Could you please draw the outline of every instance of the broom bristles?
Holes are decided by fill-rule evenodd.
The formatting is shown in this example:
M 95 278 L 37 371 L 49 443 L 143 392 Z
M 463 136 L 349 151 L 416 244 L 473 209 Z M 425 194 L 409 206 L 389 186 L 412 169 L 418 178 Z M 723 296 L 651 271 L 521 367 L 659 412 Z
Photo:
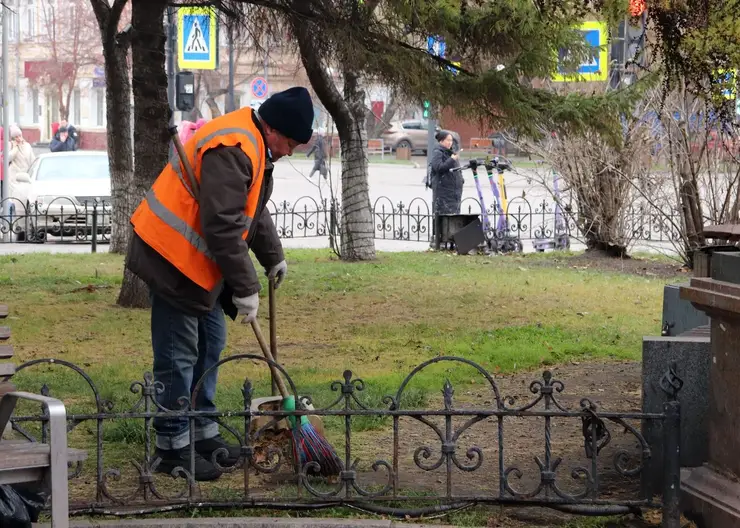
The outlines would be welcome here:
M 302 467 L 312 462 L 316 462 L 319 466 L 318 472 L 313 467 L 309 471 L 314 474 L 318 474 L 325 477 L 338 475 L 342 470 L 342 464 L 336 452 L 329 442 L 319 434 L 310 422 L 305 422 L 293 434 L 294 440 L 293 444 L 294 448 L 294 456 L 297 461 L 299 460 Z

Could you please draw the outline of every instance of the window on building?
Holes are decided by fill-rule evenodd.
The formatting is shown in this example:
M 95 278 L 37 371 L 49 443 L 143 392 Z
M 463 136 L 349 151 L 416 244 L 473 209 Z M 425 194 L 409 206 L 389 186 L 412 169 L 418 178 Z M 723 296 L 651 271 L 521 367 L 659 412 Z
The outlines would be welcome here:
M 75 88 L 73 92 L 73 103 L 72 101 L 73 109 L 73 116 L 72 123 L 79 126 L 81 121 L 81 93 L 79 88 Z
M 34 0 L 27 0 L 26 15 L 26 23 L 27 25 L 26 30 L 26 34 L 27 38 L 34 38 L 36 35 L 36 11 L 34 3 Z
M 38 89 L 34 88 L 31 92 L 32 119 L 32 122 L 35 124 L 39 123 L 40 119 L 39 104 L 39 93 Z
M 105 126 L 105 94 L 103 89 L 95 89 L 96 109 L 96 126 L 100 127 Z
M 17 41 L 18 31 L 17 25 L 18 23 L 18 12 L 16 4 L 16 0 L 12 0 L 8 1 L 6 0 L 5 4 L 9 7 L 8 14 L 9 12 L 9 30 L 8 34 L 9 40 L 13 41 Z
M 61 118 L 59 106 L 59 100 L 56 95 L 51 95 L 47 100 L 47 104 L 50 103 L 51 109 L 51 116 L 53 121 L 57 121 Z

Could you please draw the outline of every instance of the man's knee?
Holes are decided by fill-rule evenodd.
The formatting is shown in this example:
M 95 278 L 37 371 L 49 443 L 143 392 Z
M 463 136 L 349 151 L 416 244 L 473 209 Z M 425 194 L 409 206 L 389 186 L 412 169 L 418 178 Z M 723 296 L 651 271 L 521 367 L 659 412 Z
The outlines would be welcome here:
M 195 363 L 198 353 L 198 325 L 197 318 L 186 314 L 178 310 L 154 294 L 152 298 L 152 341 L 155 364 L 160 360 L 177 363 L 177 367 L 184 368 Z

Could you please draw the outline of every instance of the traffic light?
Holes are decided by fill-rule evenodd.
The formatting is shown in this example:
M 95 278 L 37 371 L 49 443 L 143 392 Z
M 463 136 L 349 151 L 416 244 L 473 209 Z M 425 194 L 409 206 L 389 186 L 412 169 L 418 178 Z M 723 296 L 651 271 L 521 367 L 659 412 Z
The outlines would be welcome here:
M 426 100 L 423 103 L 423 117 L 427 120 L 430 116 L 430 101 Z
M 646 0 L 629 0 L 629 13 L 633 18 L 642 16 L 646 9 Z
M 189 112 L 193 110 L 195 103 L 195 97 L 194 88 L 195 82 L 193 73 L 189 71 L 181 71 L 176 74 L 176 98 L 175 105 L 178 110 Z

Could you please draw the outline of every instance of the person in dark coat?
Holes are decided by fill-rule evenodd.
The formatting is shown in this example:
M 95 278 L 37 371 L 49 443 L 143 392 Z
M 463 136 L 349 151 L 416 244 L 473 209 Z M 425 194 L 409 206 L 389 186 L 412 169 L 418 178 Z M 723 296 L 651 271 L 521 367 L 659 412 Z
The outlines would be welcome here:
M 459 214 L 462 196 L 463 182 L 462 171 L 452 169 L 459 168 L 459 155 L 452 150 L 453 138 L 449 131 L 441 130 L 434 136 L 438 143 L 432 151 L 429 164 L 430 180 L 433 193 L 432 209 L 434 215 Z
M 60 136 L 63 129 L 67 131 L 67 136 L 72 139 L 73 146 L 72 150 L 76 150 L 79 148 L 79 144 L 80 140 L 79 133 L 74 125 L 69 123 L 64 119 L 59 122 L 59 126 L 57 130 L 54 134 L 54 139 L 61 140 Z
M 54 153 L 59 152 L 71 152 L 77 149 L 74 138 L 68 134 L 68 130 L 66 126 L 60 126 L 57 133 L 57 136 L 52 139 L 50 143 L 50 151 Z
M 260 282 L 249 252 L 253 253 L 269 278 L 279 286 L 288 271 L 282 245 L 268 207 L 273 187 L 274 161 L 290 155 L 299 144 L 307 144 L 312 136 L 313 104 L 306 88 L 296 87 L 274 94 L 255 111 L 248 107 L 214 118 L 184 144 L 190 150 L 205 138 L 204 149 L 193 167 L 200 195 L 187 203 L 192 212 L 173 211 L 167 208 L 168 188 L 149 191 L 132 218 L 134 229 L 126 260 L 126 267 L 148 285 L 150 292 L 154 382 L 159 386 L 156 395 L 157 406 L 179 410 L 183 398 L 190 397 L 197 383 L 200 390 L 192 405 L 201 411 L 215 411 L 218 364 L 226 343 L 226 315 L 247 325 L 256 318 L 259 306 Z M 195 419 L 192 437 L 188 417 L 155 417 L 157 471 L 175 475 L 178 467 L 193 472 L 190 476 L 197 481 L 212 480 L 221 476 L 220 466 L 232 467 L 244 456 L 239 445 L 229 443 L 220 435 L 218 423 L 206 417 Z M 169 239 L 154 231 L 160 220 L 172 226 L 172 249 L 151 246 L 144 237 L 161 244 Z M 205 254 L 214 267 L 189 267 L 182 259 L 197 253 Z M 181 163 L 166 166 L 160 176 L 176 180 Z M 217 282 L 213 288 L 201 287 L 194 272 Z M 252 143 L 252 148 L 234 142 L 230 134 L 239 134 Z M 195 229 L 177 213 L 193 219 L 201 229 Z M 191 437 L 195 442 L 193 454 L 190 448 Z M 248 208 L 252 208 L 252 218 L 246 216 Z
M 326 166 L 327 150 L 326 141 L 322 130 L 318 130 L 317 137 L 312 147 L 306 154 L 307 159 L 313 154 L 315 162 L 309 175 L 312 178 L 317 171 L 326 179 L 328 174 L 327 164 Z

